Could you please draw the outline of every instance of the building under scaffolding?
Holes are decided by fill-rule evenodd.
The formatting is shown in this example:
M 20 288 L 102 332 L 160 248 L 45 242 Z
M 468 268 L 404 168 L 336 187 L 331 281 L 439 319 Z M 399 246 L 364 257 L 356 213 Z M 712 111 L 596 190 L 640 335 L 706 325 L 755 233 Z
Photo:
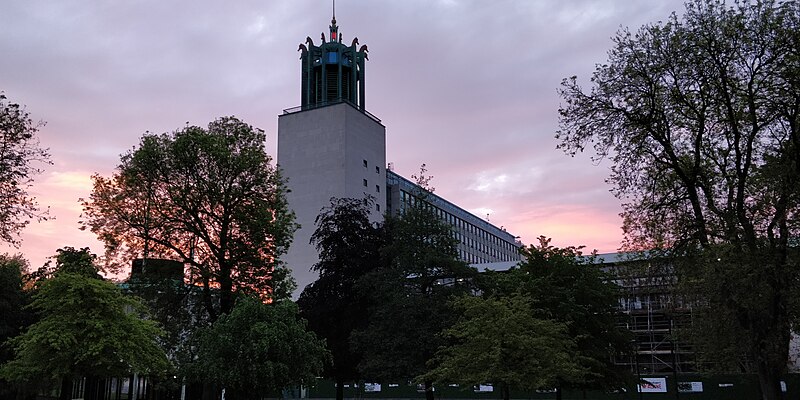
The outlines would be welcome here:
M 626 316 L 619 324 L 631 331 L 634 337 L 633 352 L 630 356 L 617 360 L 618 364 L 628 366 L 633 372 L 641 375 L 675 373 L 688 373 L 697 371 L 695 353 L 687 338 L 692 319 L 691 307 L 683 302 L 675 293 L 676 277 L 672 264 L 662 258 L 644 258 L 632 253 L 612 253 L 598 255 L 602 268 L 612 275 L 622 291 L 619 303 L 619 310 Z

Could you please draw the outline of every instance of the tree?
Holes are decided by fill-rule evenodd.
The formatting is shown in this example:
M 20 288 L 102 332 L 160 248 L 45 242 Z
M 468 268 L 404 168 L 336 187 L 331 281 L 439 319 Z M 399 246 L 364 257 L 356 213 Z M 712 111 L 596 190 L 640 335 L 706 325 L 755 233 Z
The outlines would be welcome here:
M 6 96 L 0 91 L 0 239 L 13 245 L 19 245 L 18 234 L 32 220 L 42 221 L 47 219 L 47 211 L 42 212 L 35 198 L 30 196 L 28 192 L 32 185 L 34 177 L 42 172 L 35 164 L 50 164 L 48 150 L 40 147 L 36 133 L 43 123 L 34 123 L 25 108 L 19 105 L 8 101 Z
M 364 376 L 375 379 L 408 379 L 427 373 L 426 363 L 445 342 L 438 334 L 455 322 L 455 316 L 447 305 L 451 297 L 470 292 L 474 288 L 473 281 L 478 272 L 457 258 L 457 243 L 452 234 L 451 227 L 441 220 L 429 202 L 433 200 L 424 186 L 422 191 L 415 194 L 414 199 L 399 216 L 388 216 L 385 225 L 386 243 L 381 250 L 383 259 L 380 268 L 362 278 L 361 285 L 370 293 L 373 305 L 369 312 L 369 321 L 367 327 L 354 332 L 352 338 L 356 348 L 363 356 L 358 368 Z M 433 400 L 432 380 L 425 380 L 426 399 Z
M 522 249 L 523 261 L 509 275 L 518 285 L 518 290 L 530 299 L 536 318 L 556 321 L 565 325 L 569 336 L 575 340 L 575 361 L 586 373 L 559 376 L 556 385 L 560 395 L 560 384 L 566 384 L 574 387 L 613 390 L 624 386 L 631 379 L 626 370 L 615 365 L 614 360 L 630 351 L 631 335 L 617 326 L 622 317 L 617 309 L 620 293 L 610 276 L 603 272 L 595 262 L 594 255 L 584 256 L 580 247 L 560 248 L 550 245 L 550 239 L 540 235 L 538 245 L 530 245 Z
M 28 264 L 20 255 L 9 256 L 7 253 L 0 256 L 0 315 L 4 316 L 0 324 L 0 364 L 4 362 L 8 359 L 8 354 L 2 344 L 7 340 L 18 335 L 20 331 L 26 324 L 29 319 L 28 313 L 23 309 L 29 301 L 23 287 L 23 274 Z
M 11 381 L 29 382 L 34 381 L 62 381 L 61 399 L 71 399 L 72 378 L 87 377 L 86 398 L 93 399 L 97 391 L 96 383 L 99 378 L 125 376 L 136 372 L 147 375 L 160 375 L 168 369 L 169 363 L 155 340 L 161 332 L 154 323 L 143 318 L 146 311 L 140 302 L 130 296 L 124 296 L 116 286 L 109 282 L 70 272 L 64 272 L 44 281 L 33 296 L 32 308 L 40 319 L 21 335 L 11 340 L 16 357 L 0 369 L 0 375 Z
M 325 376 L 335 379 L 337 400 L 343 399 L 343 385 L 346 380 L 357 380 L 359 376 L 357 367 L 361 357 L 351 346 L 350 337 L 354 329 L 364 329 L 370 298 L 356 285 L 359 279 L 379 266 L 380 261 L 381 231 L 372 224 L 369 217 L 374 201 L 370 196 L 364 199 L 332 198 L 330 206 L 324 208 L 315 221 L 317 228 L 310 239 L 319 251 L 319 262 L 311 268 L 319 273 L 319 278 L 304 289 L 298 300 L 302 316 L 308 320 L 310 329 L 325 340 L 328 348 L 331 352 L 331 363 L 326 367 Z
M 84 223 L 104 241 L 110 254 L 144 255 L 144 259 L 157 256 L 179 260 L 190 265 L 189 281 L 203 285 L 205 307 L 212 321 L 219 315 L 231 312 L 236 292 L 259 295 L 263 298 L 286 298 L 292 293 L 293 285 L 288 270 L 280 260 L 290 243 L 296 226 L 293 213 L 289 210 L 285 197 L 286 189 L 284 181 L 266 153 L 264 133 L 233 117 L 224 117 L 210 123 L 207 128 L 189 126 L 169 134 L 145 134 L 138 147 L 123 155 L 116 173 L 110 178 L 94 176 L 94 188 L 89 200 L 84 202 Z M 211 295 L 212 287 L 217 291 L 218 298 Z
M 676 260 L 687 260 L 690 270 L 701 269 L 709 272 L 703 279 L 739 283 L 761 278 L 760 291 L 714 291 L 722 287 L 704 284 L 704 297 L 724 300 L 705 303 L 719 308 L 715 322 L 734 330 L 722 337 L 748 337 L 746 346 L 738 349 L 753 359 L 764 399 L 780 398 L 779 376 L 785 371 L 791 322 L 788 306 L 797 292 L 797 259 L 791 259 L 792 240 L 799 234 L 798 203 L 800 181 L 800 6 L 797 2 L 741 1 L 731 7 L 714 0 L 693 0 L 682 17 L 673 14 L 667 21 L 644 26 L 634 34 L 626 30 L 617 33 L 607 64 L 599 65 L 591 78 L 591 90 L 585 93 L 575 77 L 563 81 L 560 93 L 566 103 L 560 110 L 559 146 L 571 155 L 591 144 L 598 158 L 609 158 L 613 163 L 609 180 L 616 195 L 625 201 L 622 214 L 626 249 L 667 249 Z M 713 266 L 703 262 L 714 253 L 729 255 Z M 725 268 L 731 262 L 747 262 L 747 275 L 737 268 Z
M 88 247 L 78 249 L 68 246 L 56 250 L 56 255 L 50 258 L 44 265 L 25 277 L 26 283 L 30 285 L 36 286 L 60 273 L 71 273 L 95 279 L 103 279 L 100 273 L 103 270 L 97 266 L 97 256 L 91 252 Z
M 504 400 L 509 400 L 510 388 L 532 390 L 553 387 L 561 380 L 578 380 L 586 373 L 577 361 L 577 351 L 574 340 L 569 336 L 566 324 L 547 319 L 536 319 L 528 297 L 520 294 L 510 296 L 485 298 L 468 295 L 459 298 L 452 303 L 460 317 L 455 325 L 445 330 L 443 334 L 451 344 L 439 349 L 429 364 L 434 368 L 417 379 L 468 386 L 491 383 L 499 387 Z
M 24 290 L 23 279 L 23 274 L 27 267 L 28 263 L 21 255 L 14 255 L 2 254 L 0 258 L 0 313 L 3 317 L 0 321 L 0 366 L 13 358 L 13 353 L 10 347 L 6 344 L 8 340 L 15 337 L 32 322 L 32 316 L 26 305 L 30 302 L 29 293 Z M 0 398 L 14 398 L 14 391 L 4 380 L 0 380 Z
M 212 326 L 199 332 L 195 342 L 196 358 L 187 368 L 187 375 L 196 380 L 210 382 L 225 388 L 226 397 L 233 400 L 248 399 L 260 399 L 269 393 L 273 398 L 277 392 L 292 385 L 310 384 L 322 369 L 328 355 L 324 342 L 306 330 L 305 321 L 299 318 L 296 305 L 288 300 L 277 301 L 270 304 L 263 304 L 258 298 L 240 297 L 230 314 L 221 316 Z

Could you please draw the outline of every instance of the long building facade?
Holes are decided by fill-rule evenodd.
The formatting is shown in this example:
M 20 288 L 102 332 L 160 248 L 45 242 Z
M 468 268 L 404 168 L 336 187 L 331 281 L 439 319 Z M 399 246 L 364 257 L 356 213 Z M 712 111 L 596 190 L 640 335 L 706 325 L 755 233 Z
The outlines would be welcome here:
M 386 138 L 385 125 L 365 108 L 365 62 L 368 58 L 368 48 L 355 38 L 348 45 L 342 40 L 334 15 L 326 36 L 324 32 L 318 45 L 309 37 L 298 47 L 301 54 L 301 106 L 287 109 L 279 116 L 277 161 L 290 189 L 287 199 L 301 227 L 295 234 L 293 243 L 284 259 L 291 269 L 300 290 L 316 278 L 309 270 L 318 260 L 317 250 L 308 242 L 315 228 L 314 222 L 323 207 L 330 205 L 330 198 L 360 198 L 370 195 L 376 200 L 370 217 L 376 222 L 382 220 L 385 213 L 401 213 L 405 206 L 416 201 L 417 185 L 386 168 Z M 475 265 L 502 262 L 515 262 L 520 260 L 518 249 L 521 243 L 511 234 L 470 213 L 444 198 L 433 195 L 427 199 L 441 218 L 453 227 L 453 235 L 459 242 L 459 254 L 462 260 Z

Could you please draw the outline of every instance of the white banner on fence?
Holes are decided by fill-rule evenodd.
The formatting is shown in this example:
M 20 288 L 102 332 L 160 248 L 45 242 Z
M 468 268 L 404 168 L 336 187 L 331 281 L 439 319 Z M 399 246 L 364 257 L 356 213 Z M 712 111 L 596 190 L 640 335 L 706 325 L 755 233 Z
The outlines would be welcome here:
M 703 386 L 702 382 L 693 381 L 691 382 L 679 382 L 678 386 L 679 392 L 684 393 L 696 393 L 703 392 Z
M 377 383 L 364 383 L 364 391 L 367 392 L 381 392 L 381 384 Z
M 647 377 L 649 378 L 642 378 L 643 382 L 639 383 L 638 387 L 638 391 L 644 393 L 666 393 L 667 391 L 666 378 Z

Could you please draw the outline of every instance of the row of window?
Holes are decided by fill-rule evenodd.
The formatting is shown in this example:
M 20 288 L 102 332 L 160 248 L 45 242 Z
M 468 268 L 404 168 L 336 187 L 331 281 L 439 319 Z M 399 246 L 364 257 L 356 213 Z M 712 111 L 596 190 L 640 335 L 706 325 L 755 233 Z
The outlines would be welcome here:
M 431 206 L 441 219 L 453 227 L 453 236 L 460 243 L 459 250 L 459 255 L 461 259 L 469 263 L 476 263 L 514 261 L 519 259 L 517 244 L 509 242 L 442 209 Z M 401 210 L 407 205 L 414 205 L 418 200 L 415 196 L 401 189 L 400 196 Z
M 364 168 L 368 168 L 369 164 L 367 160 L 365 159 L 363 160 L 362 160 Z M 380 184 L 376 184 L 375 187 L 375 193 L 380 193 Z M 369 183 L 367 179 L 365 178 L 362 183 L 364 187 L 368 187 Z M 380 167 L 376 165 L 375 168 L 375 172 L 376 174 L 380 174 Z M 381 211 L 380 204 L 376 204 L 375 207 L 376 211 L 380 212 Z
M 363 166 L 364 168 L 368 168 L 368 162 L 365 158 L 363 161 Z M 375 173 L 379 174 L 380 172 L 380 167 L 376 165 L 375 168 Z

